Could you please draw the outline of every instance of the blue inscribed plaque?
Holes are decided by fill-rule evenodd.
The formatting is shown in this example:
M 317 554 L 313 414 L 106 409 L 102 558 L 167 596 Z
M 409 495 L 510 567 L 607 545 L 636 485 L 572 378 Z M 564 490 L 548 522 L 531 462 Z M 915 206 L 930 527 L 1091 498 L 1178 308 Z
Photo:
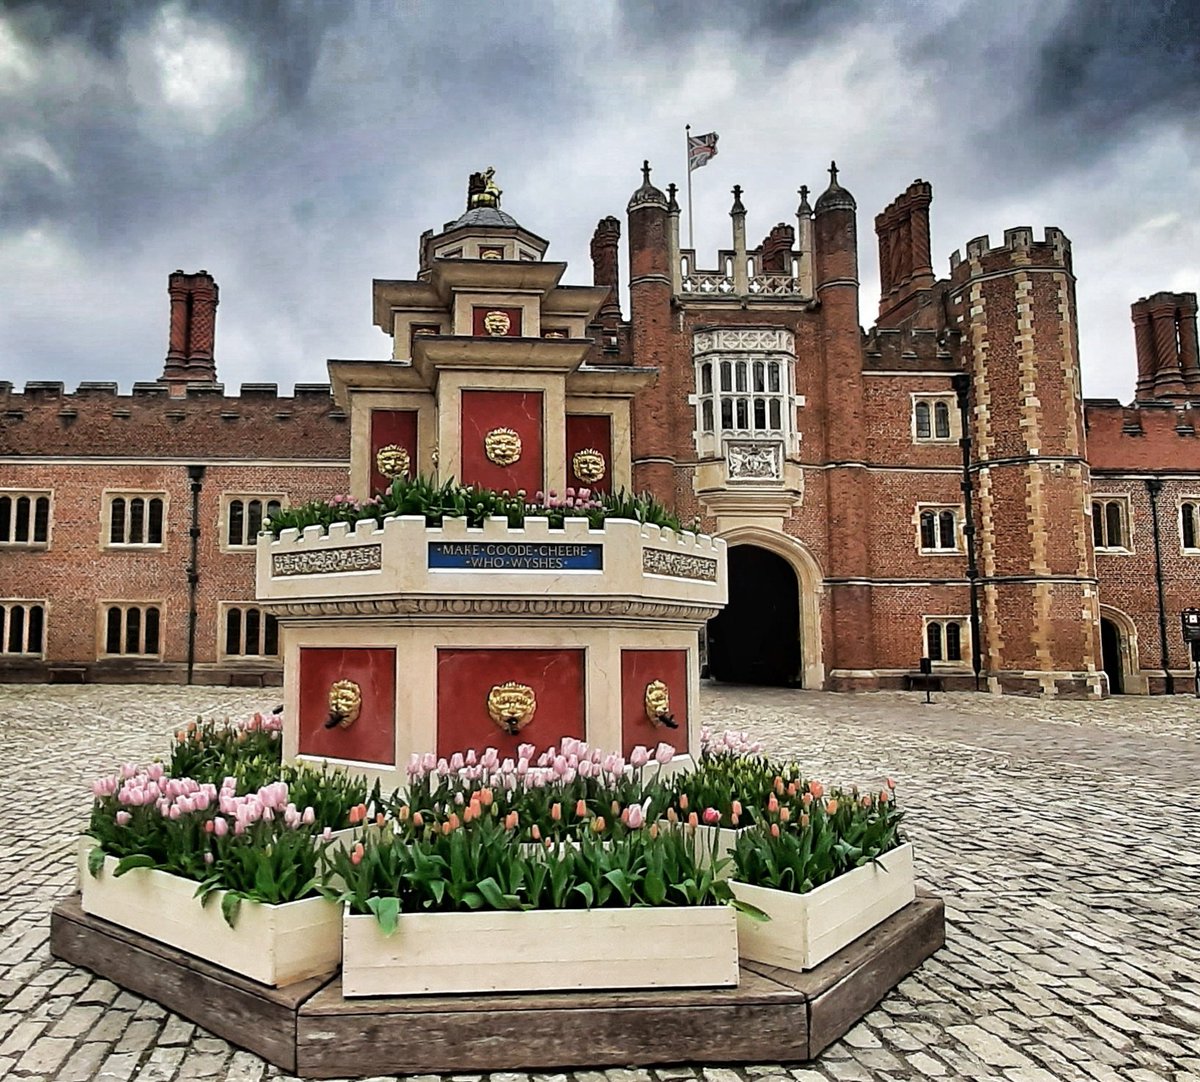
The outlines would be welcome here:
M 429 542 L 428 547 L 428 569 L 532 571 L 603 571 L 603 546 L 599 544 L 587 544 L 544 542 L 498 542 L 469 541 L 465 542 Z

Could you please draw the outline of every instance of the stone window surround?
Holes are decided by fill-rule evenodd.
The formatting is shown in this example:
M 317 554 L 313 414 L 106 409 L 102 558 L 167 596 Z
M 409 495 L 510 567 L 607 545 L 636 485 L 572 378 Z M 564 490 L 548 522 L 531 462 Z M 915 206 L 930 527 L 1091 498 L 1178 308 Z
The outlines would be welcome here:
M 1200 494 L 1183 494 L 1178 501 L 1178 526 L 1180 537 L 1181 553 L 1188 555 L 1200 555 Z M 1193 530 L 1192 545 L 1187 545 L 1184 530 L 1184 520 L 1189 511 L 1192 517 Z
M 725 458 L 727 440 L 764 440 L 782 444 L 785 457 L 798 454 L 801 437 L 796 422 L 796 410 L 805 404 L 804 396 L 795 394 L 795 349 L 793 332 L 783 327 L 736 327 L 705 328 L 693 333 L 694 392 L 687 397 L 695 412 L 694 441 L 700 458 Z M 745 402 L 747 426 L 736 427 L 736 413 L 729 428 L 722 423 L 722 401 L 730 402 L 730 412 L 734 414 L 739 401 Z M 755 364 L 763 364 L 763 391 L 754 391 Z M 765 424 L 761 428 L 754 425 L 755 400 L 761 400 Z M 729 390 L 722 390 L 722 364 L 731 364 Z M 771 403 L 779 402 L 779 426 L 772 426 Z M 770 390 L 772 376 L 777 373 L 779 378 L 778 390 Z M 736 390 L 738 374 L 743 374 L 744 390 Z M 710 365 L 708 381 L 704 379 L 704 365 Z M 711 413 L 711 428 L 707 423 L 706 413 Z
M 53 490 L 43 489 L 0 489 L 0 500 L 11 499 L 9 525 L 10 538 L 0 537 L 0 548 L 30 548 L 42 550 L 50 547 L 53 529 L 54 507 Z M 30 536 L 26 539 L 15 538 L 17 520 L 17 502 L 23 498 L 29 500 L 28 524 L 27 531 Z M 37 503 L 43 499 L 47 500 L 45 537 L 37 540 Z
M 929 628 L 931 624 L 939 624 L 941 629 L 940 636 L 942 659 L 930 659 L 934 670 L 953 671 L 970 670 L 972 656 L 969 619 L 968 615 L 947 614 L 945 615 L 923 615 L 922 620 L 922 633 L 919 656 L 928 657 Z M 952 660 L 946 659 L 947 649 L 945 630 L 947 624 L 956 624 L 959 628 L 959 658 Z
M 916 444 L 946 444 L 957 443 L 961 436 L 961 427 L 956 395 L 952 392 L 911 392 L 910 426 L 912 442 Z M 918 404 L 928 404 L 930 415 L 930 436 L 922 436 L 918 435 L 917 420 Z M 939 437 L 936 433 L 936 403 L 946 403 L 948 411 L 948 435 Z
M 245 653 L 246 633 L 246 613 L 252 610 L 259 613 L 257 645 L 264 648 L 267 644 L 267 620 L 274 617 L 253 601 L 233 600 L 219 602 L 216 639 L 217 655 L 220 660 L 232 662 L 267 662 L 282 663 L 282 657 L 279 651 L 278 624 L 275 633 L 275 653 Z M 228 643 L 228 624 L 230 611 L 239 610 L 242 615 L 238 634 L 239 644 L 243 649 L 239 652 L 231 652 L 227 649 Z
M 1130 496 L 1126 493 L 1114 492 L 1093 492 L 1088 501 L 1088 513 L 1092 520 L 1091 528 L 1094 551 L 1099 554 L 1129 555 L 1135 553 L 1133 522 L 1131 510 Z M 1115 504 L 1119 509 L 1119 521 L 1122 534 L 1121 543 L 1116 545 L 1110 544 L 1108 507 Z M 1099 505 L 1102 515 L 1101 536 L 1102 544 L 1096 542 L 1097 521 L 1095 511 Z
M 169 503 L 168 494 L 164 491 L 117 489 L 107 489 L 102 492 L 101 507 L 101 548 L 112 550 L 141 550 L 152 549 L 165 550 L 167 546 Z M 129 501 L 136 499 L 161 501 L 161 538 L 157 541 L 111 541 L 113 502 L 118 499 L 126 500 L 125 521 L 126 536 L 128 536 L 129 516 Z M 149 533 L 150 508 L 147 502 L 143 520 L 145 531 Z
M 244 543 L 234 543 L 229 540 L 229 529 L 231 518 L 231 507 L 234 502 L 241 501 L 246 504 L 256 500 L 262 503 L 262 521 L 268 517 L 267 506 L 270 501 L 278 502 L 281 508 L 287 508 L 288 502 L 286 494 L 277 492 L 273 493 L 232 491 L 222 493 L 220 509 L 217 527 L 221 552 L 251 552 L 255 550 L 257 542 L 257 534 L 250 535 Z M 245 537 L 248 523 L 245 506 L 243 512 L 243 534 Z
M 962 555 L 965 551 L 963 532 L 965 511 L 963 505 L 959 504 L 930 502 L 916 504 L 912 518 L 915 529 L 915 542 L 918 553 L 923 556 L 947 556 Z M 954 519 L 954 545 L 950 547 L 941 547 L 940 542 L 940 514 L 945 511 L 953 512 Z M 922 515 L 932 512 L 935 516 L 935 539 L 940 543 L 931 549 L 922 545 Z
M 137 601 L 119 600 L 102 600 L 97 602 L 97 634 L 96 655 L 98 660 L 117 658 L 142 658 L 162 661 L 164 656 L 164 621 L 163 616 L 166 606 L 162 600 L 142 599 Z M 121 610 L 120 631 L 121 649 L 115 653 L 108 649 L 108 626 L 109 614 L 112 609 Z M 128 635 L 129 613 L 133 610 L 140 610 L 138 641 L 138 650 L 124 650 Z M 145 651 L 147 622 L 146 615 L 151 610 L 156 610 L 157 615 L 156 636 L 156 651 Z
M 0 657 L 16 657 L 37 659 L 45 657 L 47 626 L 48 599 L 4 598 L 0 600 Z M 18 649 L 10 649 L 10 639 L 13 629 L 11 614 L 16 609 L 23 609 L 20 637 L 21 641 Z M 34 610 L 40 610 L 40 620 L 38 624 L 38 650 L 29 650 L 30 630 L 33 621 L 30 616 Z

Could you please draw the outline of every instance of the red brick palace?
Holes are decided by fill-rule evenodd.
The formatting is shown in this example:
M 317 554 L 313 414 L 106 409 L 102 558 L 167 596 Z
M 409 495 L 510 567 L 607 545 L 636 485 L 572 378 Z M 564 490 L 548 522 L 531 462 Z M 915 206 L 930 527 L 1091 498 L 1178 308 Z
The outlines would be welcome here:
M 420 339 L 491 336 L 590 339 L 582 386 L 641 389 L 567 395 L 565 432 L 543 433 L 542 482 L 567 477 L 582 447 L 632 466 L 600 482 L 649 490 L 729 543 L 731 605 L 708 626 L 707 663 L 715 679 L 846 689 L 904 686 L 925 656 L 948 685 L 1053 696 L 1191 690 L 1191 661 L 1180 631 L 1180 610 L 1200 605 L 1200 383 L 1195 294 L 1156 293 L 1132 305 L 1137 380 L 1133 402 L 1082 399 L 1071 244 L 1058 229 L 1010 228 L 996 247 L 984 235 L 951 256 L 948 278 L 934 275 L 929 242 L 930 184 L 917 180 L 876 218 L 882 294 L 875 326 L 861 330 L 856 202 L 831 167 L 828 188 L 749 248 L 740 187 L 733 190 L 731 245 L 711 258 L 681 247 L 675 190 L 654 187 L 648 168 L 627 206 L 629 317 L 621 309 L 621 222 L 606 216 L 593 235 L 591 286 L 561 286 L 566 264 L 545 261 L 546 243 L 499 207 L 474 209 L 422 238 L 415 279 L 374 281 L 374 322 L 393 339 L 392 359 L 360 365 L 413 366 Z M 113 680 L 278 683 L 276 622 L 254 600 L 254 543 L 261 521 L 279 505 L 347 491 L 350 458 L 403 444 L 416 471 L 433 473 L 439 454 L 420 411 L 380 410 L 363 426 L 373 445 L 351 448 L 347 415 L 327 385 L 297 385 L 289 397 L 270 384 L 243 384 L 235 396 L 218 383 L 213 349 L 218 288 L 207 272 L 170 274 L 170 335 L 163 375 L 122 395 L 112 383 L 0 385 L 0 680 Z M 455 319 L 454 291 L 477 292 L 474 322 Z M 470 462 L 443 454 L 467 481 Z M 505 386 L 523 389 L 519 362 Z

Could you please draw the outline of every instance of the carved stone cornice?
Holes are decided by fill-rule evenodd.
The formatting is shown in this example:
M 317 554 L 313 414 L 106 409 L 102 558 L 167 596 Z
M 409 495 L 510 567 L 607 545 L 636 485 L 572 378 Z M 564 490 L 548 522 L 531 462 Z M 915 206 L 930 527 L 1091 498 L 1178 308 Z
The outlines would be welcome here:
M 693 351 L 695 355 L 712 352 L 784 353 L 794 356 L 795 350 L 793 332 L 784 328 L 721 328 L 695 332 L 693 336 Z
M 561 618 L 599 617 L 614 619 L 682 621 L 700 623 L 720 612 L 720 607 L 677 602 L 614 598 L 598 599 L 545 598 L 407 597 L 293 602 L 260 602 L 262 608 L 282 620 L 335 616 L 368 617 L 466 618 L 470 619 L 515 617 Z

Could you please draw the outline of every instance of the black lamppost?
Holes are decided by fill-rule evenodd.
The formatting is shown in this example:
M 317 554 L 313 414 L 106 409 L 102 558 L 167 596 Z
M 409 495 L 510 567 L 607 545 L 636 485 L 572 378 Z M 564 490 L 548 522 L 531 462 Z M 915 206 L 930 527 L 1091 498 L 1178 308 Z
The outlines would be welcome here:
M 963 532 L 966 546 L 967 566 L 966 574 L 969 586 L 972 663 L 975 680 L 975 690 L 979 692 L 982 662 L 978 591 L 978 568 L 976 560 L 975 529 L 973 518 L 973 488 L 971 474 L 971 449 L 972 445 L 969 422 L 969 397 L 972 379 L 967 372 L 954 374 L 952 385 L 956 394 L 960 420 L 960 437 L 959 444 L 962 451 L 962 472 L 961 487 L 964 505 L 964 523 Z

